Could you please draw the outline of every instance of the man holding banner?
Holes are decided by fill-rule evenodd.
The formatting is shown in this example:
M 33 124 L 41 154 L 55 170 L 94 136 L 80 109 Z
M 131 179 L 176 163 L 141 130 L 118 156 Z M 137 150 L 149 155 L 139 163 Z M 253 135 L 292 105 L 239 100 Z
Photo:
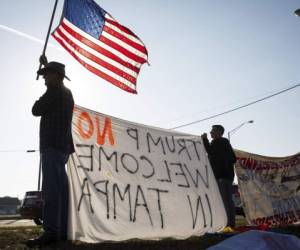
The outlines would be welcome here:
M 224 132 L 224 127 L 220 125 L 213 125 L 210 133 L 213 140 L 209 143 L 206 132 L 202 136 L 202 137 L 205 148 L 208 154 L 211 165 L 216 179 L 219 187 L 220 193 L 222 197 L 228 219 L 227 226 L 231 227 L 235 227 L 235 209 L 234 204 L 232 198 L 232 185 L 234 177 L 234 169 L 233 165 L 236 161 L 236 157 L 230 143 L 226 138 L 222 137 Z

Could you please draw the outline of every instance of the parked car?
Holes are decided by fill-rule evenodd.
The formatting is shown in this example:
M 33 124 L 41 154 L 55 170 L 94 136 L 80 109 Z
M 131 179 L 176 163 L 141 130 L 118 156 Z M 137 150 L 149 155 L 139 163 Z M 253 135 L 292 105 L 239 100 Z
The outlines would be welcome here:
M 42 197 L 42 192 L 40 191 L 29 191 L 25 193 L 25 196 L 21 204 L 20 209 L 19 211 L 22 218 L 27 219 L 32 219 L 37 225 L 41 225 L 42 223 L 42 208 L 43 204 Z
M 243 208 L 241 199 L 239 189 L 237 184 L 233 184 L 232 193 L 232 195 L 233 201 L 235 205 L 235 209 L 236 215 L 240 215 L 245 217 L 244 211 Z

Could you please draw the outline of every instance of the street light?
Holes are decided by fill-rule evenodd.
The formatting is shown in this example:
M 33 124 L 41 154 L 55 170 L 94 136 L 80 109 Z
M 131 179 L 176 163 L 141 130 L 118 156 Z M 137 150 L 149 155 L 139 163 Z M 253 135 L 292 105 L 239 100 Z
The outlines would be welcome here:
M 240 125 L 233 129 L 228 132 L 228 139 L 230 142 L 230 135 L 234 133 L 239 129 L 246 124 L 251 123 L 255 122 L 253 121 L 255 120 L 251 120 L 247 121 L 241 124 Z
M 297 16 L 300 17 L 300 9 L 298 9 L 293 13 Z

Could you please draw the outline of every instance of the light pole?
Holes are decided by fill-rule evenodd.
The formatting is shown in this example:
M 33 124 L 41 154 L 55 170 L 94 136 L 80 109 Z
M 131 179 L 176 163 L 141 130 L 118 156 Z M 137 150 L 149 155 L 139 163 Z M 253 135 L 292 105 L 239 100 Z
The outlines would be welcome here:
M 39 166 L 38 181 L 38 191 L 42 190 L 41 189 L 41 182 L 40 184 L 41 176 L 42 164 L 41 160 L 41 156 L 40 154 Z M 39 150 L 26 150 L 27 153 L 30 153 L 39 152 Z
M 230 135 L 234 133 L 239 129 L 246 124 L 251 123 L 255 122 L 253 121 L 255 120 L 250 120 L 245 122 L 244 122 L 235 128 L 229 131 L 228 134 L 228 139 L 230 142 Z

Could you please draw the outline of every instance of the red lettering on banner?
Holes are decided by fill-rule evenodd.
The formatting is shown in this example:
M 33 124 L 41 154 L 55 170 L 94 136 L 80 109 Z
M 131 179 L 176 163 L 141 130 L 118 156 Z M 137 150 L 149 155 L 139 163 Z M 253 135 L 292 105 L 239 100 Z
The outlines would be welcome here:
M 81 112 L 78 119 L 78 123 L 77 128 L 78 126 L 80 136 L 84 139 L 90 139 L 93 134 L 94 128 L 93 123 L 91 118 L 87 112 Z M 83 127 L 83 122 L 86 122 L 88 126 L 88 130 L 86 131 Z
M 296 167 L 297 168 L 300 163 L 300 154 L 296 155 L 287 159 L 280 160 L 276 160 L 274 157 L 274 161 L 262 160 L 257 160 L 252 157 L 247 157 L 249 158 L 243 157 L 237 157 L 238 162 L 242 168 L 247 169 L 258 171 L 266 170 L 270 170 L 286 168 L 292 168 Z
M 90 139 L 95 133 L 97 141 L 97 142 L 100 146 L 105 144 L 105 138 L 108 137 L 108 142 L 109 140 L 110 145 L 114 145 L 115 143 L 114 137 L 112 129 L 112 123 L 110 118 L 106 117 L 105 117 L 103 130 L 101 132 L 100 125 L 100 120 L 98 116 L 95 116 L 94 121 L 93 120 L 90 114 L 84 111 L 83 111 L 78 115 L 78 119 L 76 124 L 78 129 L 79 135 L 84 139 Z M 79 111 L 75 107 L 74 111 Z M 96 125 L 96 130 L 95 128 Z
M 111 119 L 109 118 L 105 118 L 104 127 L 104 128 L 101 134 L 100 127 L 99 117 L 96 117 L 96 121 L 97 135 L 97 143 L 101 145 L 104 145 L 105 141 L 105 135 L 108 135 L 108 138 L 111 145 L 114 145 L 114 138 L 112 130 Z
M 277 214 L 276 214 L 272 216 L 257 218 L 253 220 L 252 219 L 252 223 L 258 226 L 264 225 L 273 226 L 284 225 L 291 224 L 295 223 L 299 221 L 299 218 L 300 210 L 296 210 L 298 211 L 289 211 L 285 213 Z

